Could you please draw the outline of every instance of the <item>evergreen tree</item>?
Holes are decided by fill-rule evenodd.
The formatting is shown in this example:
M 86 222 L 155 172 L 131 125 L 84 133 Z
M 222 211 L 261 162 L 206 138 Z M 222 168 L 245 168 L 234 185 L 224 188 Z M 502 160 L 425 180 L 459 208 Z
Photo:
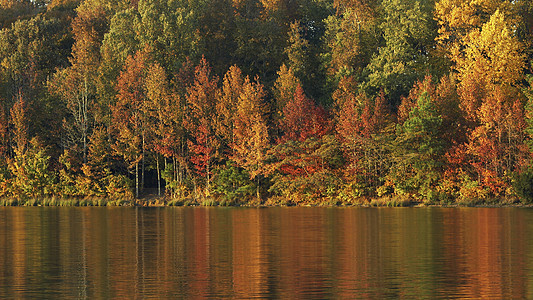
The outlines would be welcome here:
M 397 130 L 397 138 L 394 144 L 395 148 L 393 149 L 396 159 L 391 174 L 396 194 L 408 193 L 428 197 L 440 178 L 442 167 L 443 144 L 440 137 L 442 121 L 442 117 L 438 113 L 437 108 L 427 92 L 423 92 L 417 100 L 416 104 L 409 113 L 409 117 L 403 124 L 399 124 Z

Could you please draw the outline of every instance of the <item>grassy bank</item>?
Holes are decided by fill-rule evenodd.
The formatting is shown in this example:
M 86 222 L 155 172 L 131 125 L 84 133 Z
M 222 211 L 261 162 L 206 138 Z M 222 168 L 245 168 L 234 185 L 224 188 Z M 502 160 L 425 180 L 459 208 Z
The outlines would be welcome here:
M 69 206 L 73 207 L 92 206 L 131 206 L 135 204 L 134 201 L 122 199 L 115 199 L 93 198 L 84 198 L 80 199 L 72 198 L 68 199 L 51 197 L 49 198 L 21 199 L 0 199 L 0 206 L 51 206 L 64 207 Z
M 339 198 L 305 199 L 297 198 L 271 197 L 262 201 L 252 197 L 249 198 L 229 200 L 222 197 L 212 197 L 196 198 L 188 197 L 176 199 L 165 196 L 152 196 L 135 199 L 122 198 L 118 199 L 92 197 L 78 198 L 70 198 L 48 197 L 25 199 L 14 199 L 4 198 L 0 199 L 0 206 L 54 206 L 61 207 L 116 206 L 168 207 L 179 206 L 248 207 L 291 207 L 295 206 L 330 207 L 506 207 L 510 206 L 519 207 L 525 207 L 532 206 L 523 203 L 515 198 L 495 198 L 487 200 L 478 200 L 474 199 L 467 201 L 422 201 L 413 199 L 408 197 L 390 196 L 375 198 L 364 198 L 347 200 Z

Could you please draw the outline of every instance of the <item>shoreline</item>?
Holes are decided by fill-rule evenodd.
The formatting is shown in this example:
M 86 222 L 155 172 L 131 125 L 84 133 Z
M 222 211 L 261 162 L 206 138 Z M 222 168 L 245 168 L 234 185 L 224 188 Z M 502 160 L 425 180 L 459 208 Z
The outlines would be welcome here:
M 196 200 L 188 199 L 184 199 L 178 200 L 165 197 L 152 197 L 148 199 L 116 199 L 94 198 L 67 198 L 65 199 L 52 197 L 50 198 L 45 198 L 25 200 L 9 199 L 0 199 L 0 206 L 9 207 L 82 207 L 192 207 L 236 207 L 259 208 L 282 207 L 311 207 L 334 208 L 425 208 L 506 208 L 510 207 L 517 208 L 532 208 L 533 204 L 526 204 L 518 202 L 511 202 L 505 199 L 488 203 L 456 203 L 446 204 L 415 202 L 397 202 L 385 201 L 382 199 L 372 199 L 364 203 L 347 203 L 327 201 L 311 203 L 281 203 L 272 199 L 268 199 L 261 203 L 254 201 L 239 203 L 229 203 L 213 199 L 206 199 L 200 202 Z

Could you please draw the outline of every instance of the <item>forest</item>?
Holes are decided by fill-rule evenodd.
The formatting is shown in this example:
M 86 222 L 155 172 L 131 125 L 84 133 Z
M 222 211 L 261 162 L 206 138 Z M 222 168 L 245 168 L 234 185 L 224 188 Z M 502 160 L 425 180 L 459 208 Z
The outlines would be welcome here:
M 68 0 L 0 0 L 0 196 L 4 204 L 32 204 L 37 199 L 103 199 L 136 200 L 151 192 L 161 196 L 167 205 L 405 205 L 410 204 L 461 205 L 533 203 L 533 0 Z

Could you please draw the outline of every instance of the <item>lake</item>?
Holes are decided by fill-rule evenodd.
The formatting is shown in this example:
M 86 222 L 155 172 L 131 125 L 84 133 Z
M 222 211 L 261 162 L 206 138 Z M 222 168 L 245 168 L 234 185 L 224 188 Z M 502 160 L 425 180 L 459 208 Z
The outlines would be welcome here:
M 533 209 L 519 208 L 202 208 L 155 208 L 1 207 L 0 212 L 0 298 L 97 298 L 206 298 L 363 299 L 404 298 L 408 299 L 465 298 L 533 298 Z

